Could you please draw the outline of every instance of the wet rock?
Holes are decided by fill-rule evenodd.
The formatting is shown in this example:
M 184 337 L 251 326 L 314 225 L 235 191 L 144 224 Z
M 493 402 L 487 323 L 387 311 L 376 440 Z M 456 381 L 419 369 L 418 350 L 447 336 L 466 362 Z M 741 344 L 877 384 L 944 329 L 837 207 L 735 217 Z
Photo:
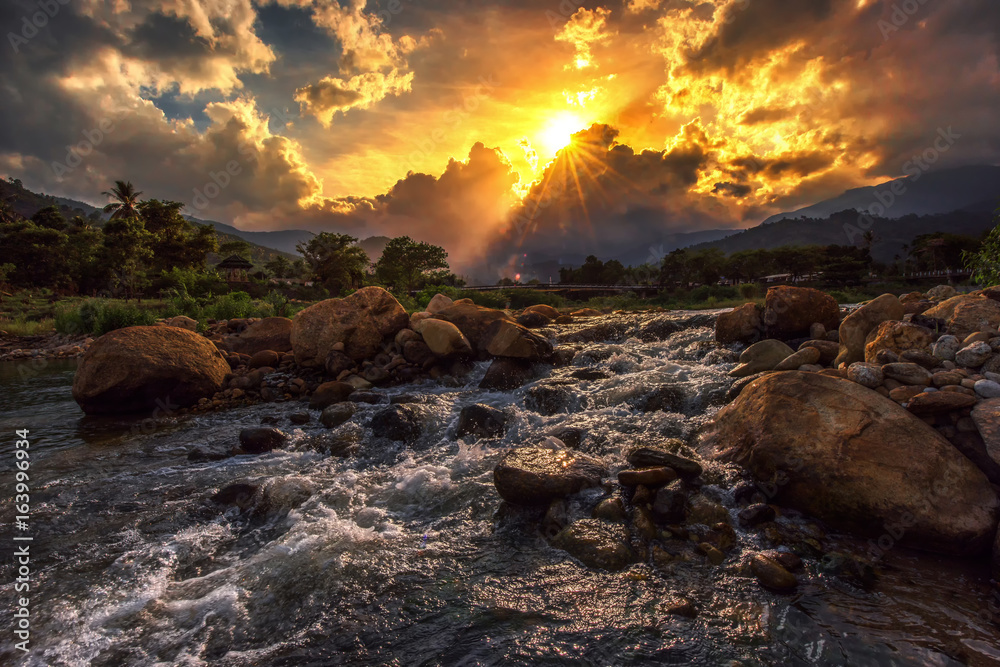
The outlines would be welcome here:
M 547 511 L 540 524 L 540 528 L 542 533 L 545 538 L 551 540 L 564 528 L 569 524 L 569 513 L 565 499 L 558 499 L 551 502 Z
M 588 567 L 602 569 L 613 572 L 622 570 L 633 561 L 633 552 L 628 543 L 628 533 L 624 526 L 593 519 L 582 519 L 573 523 L 558 534 L 552 541 L 552 545 L 567 552 Z
M 232 453 L 222 448 L 216 447 L 212 447 L 201 445 L 193 448 L 188 454 L 187 459 L 192 462 L 199 462 L 223 460 L 232 456 Z
M 267 350 L 283 353 L 292 351 L 291 338 L 292 320 L 284 317 L 268 317 L 248 325 L 242 332 L 234 336 L 229 336 L 228 341 L 233 351 L 239 353 L 252 355 L 260 351 Z
M 985 474 L 992 484 L 1000 487 L 1000 464 L 991 457 L 984 440 L 978 431 L 974 428 L 970 431 L 960 431 L 956 429 L 955 433 L 948 438 L 953 445 Z
M 714 546 L 708 543 L 700 543 L 697 547 L 700 552 L 703 553 L 710 562 L 715 565 L 720 565 L 725 559 L 725 554 Z
M 424 342 L 433 354 L 440 356 L 468 355 L 472 353 L 472 348 L 470 342 L 454 324 L 443 320 L 435 319 L 424 319 L 416 325 L 416 330 L 422 337 Z
M 587 432 L 583 428 L 570 426 L 561 426 L 547 432 L 548 436 L 553 437 L 564 443 L 567 448 L 578 450 Z
M 954 335 L 962 339 L 987 327 L 995 331 L 1000 323 L 1000 302 L 982 296 L 964 295 L 959 295 L 943 302 L 924 313 L 922 317 L 944 322 L 946 333 Z
M 374 414 L 369 424 L 375 437 L 380 437 L 411 444 L 419 438 L 422 430 L 423 414 L 418 407 L 412 404 L 396 404 L 384 409 Z
M 929 353 L 933 338 L 932 332 L 927 328 L 910 323 L 902 322 L 886 321 L 868 335 L 865 351 L 865 360 L 869 363 L 876 363 L 876 357 L 881 350 L 889 350 L 898 355 L 907 350 L 919 350 Z
M 771 590 L 782 592 L 790 591 L 796 588 L 798 584 L 797 577 L 786 569 L 778 562 L 762 554 L 756 554 L 751 561 L 751 570 L 762 586 Z
M 680 412 L 683 408 L 687 398 L 687 394 L 683 387 L 668 385 L 661 385 L 655 389 L 649 394 L 640 398 L 637 402 L 636 407 L 643 412 L 665 411 L 666 412 Z
M 319 419 L 320 423 L 327 428 L 335 428 L 346 422 L 353 416 L 356 409 L 353 403 L 337 403 L 324 409 L 322 414 L 320 414 Z
M 293 476 L 284 476 L 267 480 L 261 488 L 260 501 L 257 508 L 257 512 L 264 515 L 284 512 L 299 507 L 312 497 L 316 490 L 312 482 L 304 478 Z
M 881 366 L 862 362 L 857 362 L 850 365 L 848 369 L 848 379 L 862 386 L 873 389 L 882 385 L 885 379 Z
M 237 482 L 228 485 L 222 488 L 211 497 L 212 502 L 223 505 L 237 505 L 243 510 L 252 505 L 254 497 L 259 489 L 258 485 L 242 482 Z
M 955 361 L 959 366 L 967 368 L 978 368 L 987 362 L 994 352 L 988 343 L 982 342 L 978 342 L 967 346 L 958 351 L 955 356 Z
M 631 533 L 636 536 L 641 540 L 648 542 L 658 537 L 659 531 L 653 519 L 651 512 L 644 506 L 638 505 L 633 508 L 631 526 Z
M 405 360 L 410 363 L 422 367 L 427 367 L 438 359 L 426 343 L 422 341 L 412 340 L 405 343 L 403 347 L 403 355 Z
M 595 507 L 592 513 L 593 518 L 616 523 L 625 523 L 627 518 L 622 500 L 617 498 L 607 498 L 599 502 Z
M 604 314 L 600 311 L 592 308 L 585 308 L 574 311 L 570 314 L 576 318 L 584 318 L 599 317 Z
M 1000 465 L 1000 398 L 992 398 L 981 402 L 972 410 L 971 417 L 977 428 L 984 442 L 989 456 Z
M 531 382 L 535 377 L 535 371 L 532 362 L 521 359 L 494 359 L 479 385 L 479 389 L 497 389 L 503 391 L 510 391 Z
M 702 465 L 690 459 L 682 457 L 660 449 L 648 447 L 638 447 L 630 450 L 627 456 L 628 463 L 636 468 L 663 467 L 668 467 L 674 470 L 683 479 L 688 480 L 698 477 L 702 472 Z
M 753 527 L 773 520 L 777 517 L 773 507 L 763 503 L 759 503 L 748 506 L 739 512 L 739 517 L 740 523 L 748 527 Z
M 747 386 L 757 379 L 772 371 L 763 371 L 765 372 L 758 373 L 737 379 L 731 386 L 727 393 L 726 402 L 731 402 L 737 398 L 746 386 Z
M 385 403 L 385 394 L 369 391 L 356 391 L 349 396 L 352 403 L 360 403 L 376 405 Z
M 293 424 L 300 425 L 307 424 L 311 419 L 311 415 L 307 412 L 296 412 L 289 415 L 289 421 Z
M 768 337 L 783 340 L 808 337 L 813 323 L 821 323 L 827 330 L 838 329 L 840 322 L 840 310 L 836 300 L 832 297 L 818 290 L 807 288 L 780 286 L 769 289 L 765 298 L 764 323 Z
M 996 524 L 1000 504 L 985 475 L 930 426 L 889 400 L 851 382 L 795 371 L 768 375 L 752 384 L 735 402 L 720 410 L 712 427 L 704 435 L 699 449 L 707 457 L 739 464 L 775 490 L 773 501 L 815 516 L 840 529 L 879 537 L 888 525 L 908 525 L 899 542 L 904 546 L 947 553 L 974 553 L 982 551 Z
M 530 388 L 525 396 L 524 403 L 526 408 L 544 415 L 551 415 L 563 412 L 569 412 L 575 398 L 573 391 L 569 386 L 558 384 L 540 384 Z
M 907 409 L 915 415 L 920 416 L 935 415 L 965 409 L 973 406 L 977 403 L 975 398 L 960 393 L 944 392 L 922 392 L 911 399 L 907 405 Z
M 460 413 L 456 433 L 457 437 L 471 435 L 481 438 L 493 438 L 502 436 L 506 430 L 507 418 L 503 411 L 481 404 L 475 404 L 463 408 Z
M 677 473 L 673 469 L 666 467 L 655 467 L 635 470 L 623 470 L 618 473 L 618 481 L 621 485 L 634 487 L 642 485 L 653 488 L 669 483 L 678 477 Z
M 517 324 L 526 328 L 539 328 L 547 326 L 553 321 L 541 313 L 537 312 L 525 312 L 517 318 L 516 322 Z
M 380 352 L 384 340 L 392 338 L 409 323 L 409 316 L 396 299 L 384 289 L 372 286 L 360 289 L 344 299 L 327 299 L 304 309 L 295 315 L 292 326 L 291 341 L 296 363 L 301 366 L 311 367 L 324 366 L 330 352 L 337 343 L 342 343 L 344 353 L 356 362 L 371 358 Z
M 687 498 L 680 480 L 676 480 L 668 485 L 659 489 L 656 493 L 653 501 L 652 510 L 654 517 L 660 522 L 669 524 L 682 522 L 685 518 L 687 507 Z
M 544 338 L 513 322 L 502 320 L 496 320 L 485 331 L 481 340 L 485 342 L 485 350 L 493 356 L 523 359 L 531 361 L 540 361 L 550 356 L 554 350 L 550 342 Z
M 672 598 L 660 604 L 660 609 L 665 615 L 678 616 L 688 618 L 696 618 L 698 613 L 697 608 L 691 600 L 681 597 L 676 598 Z
M 559 317 L 560 315 L 559 311 L 547 304 L 535 304 L 524 309 L 523 313 L 538 313 L 549 319 L 553 320 Z
M 687 516 L 687 522 L 693 524 L 702 524 L 709 526 L 729 522 L 729 517 L 728 512 L 724 506 L 703 496 L 699 495 L 690 500 Z
M 595 381 L 609 378 L 610 376 L 607 372 L 597 369 L 586 368 L 582 369 L 579 369 L 570 373 L 570 376 L 585 381 Z
M 383 383 L 390 379 L 390 374 L 385 369 L 378 366 L 372 365 L 362 371 L 362 378 L 373 385 L 375 385 Z
M 501 460 L 494 470 L 494 483 L 500 496 L 511 504 L 526 505 L 545 504 L 553 500 L 571 495 L 585 488 L 599 485 L 607 470 L 599 460 L 568 450 L 557 451 L 537 447 L 515 448 Z
M 561 345 L 554 348 L 552 355 L 546 360 L 546 363 L 550 363 L 557 367 L 562 367 L 567 366 L 572 363 L 578 350 L 570 346 Z
M 135 326 L 112 331 L 92 341 L 79 363 L 72 387 L 73 397 L 86 414 L 108 414 L 163 410 L 162 406 L 187 407 L 222 390 L 230 366 L 218 349 L 206 338 L 189 330 L 168 326 Z
M 778 563 L 791 572 L 799 570 L 803 565 L 801 558 L 794 553 L 788 551 L 774 550 L 762 551 L 762 555 Z
M 767 339 L 750 346 L 740 356 L 740 366 L 729 372 L 729 377 L 744 377 L 764 371 L 770 371 L 782 361 L 794 353 L 790 347 L 781 341 L 771 339 Z
M 818 363 L 824 366 L 829 366 L 833 364 L 839 353 L 840 349 L 840 344 L 836 342 L 827 340 L 811 340 L 803 342 L 799 347 L 799 351 L 806 347 L 814 347 L 820 351 L 820 357 Z
M 850 366 L 852 363 L 866 361 L 866 350 L 867 336 L 884 322 L 901 320 L 904 314 L 904 308 L 897 296 L 890 294 L 885 294 L 862 306 L 843 319 L 839 329 L 839 351 L 833 365 L 844 363 Z
M 640 326 L 637 333 L 637 337 L 644 342 L 651 342 L 667 340 L 670 336 L 679 331 L 683 328 L 681 324 L 667 316 L 659 316 L 644 323 Z
M 242 449 L 249 454 L 262 454 L 284 446 L 289 439 L 289 436 L 277 428 L 267 427 L 252 427 L 240 431 L 239 436 L 239 442 Z
M 311 397 L 309 406 L 313 409 L 323 410 L 330 405 L 344 401 L 355 391 L 354 385 L 344 382 L 333 381 L 324 383 L 318 386 Z

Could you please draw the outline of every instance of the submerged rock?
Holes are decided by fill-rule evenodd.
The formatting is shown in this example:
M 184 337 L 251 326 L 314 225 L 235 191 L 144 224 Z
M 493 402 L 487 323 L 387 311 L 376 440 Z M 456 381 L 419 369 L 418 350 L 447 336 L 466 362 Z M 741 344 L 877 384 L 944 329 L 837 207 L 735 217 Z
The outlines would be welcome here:
M 780 592 L 787 592 L 797 587 L 798 583 L 797 577 L 775 560 L 763 554 L 756 554 L 751 561 L 751 570 L 761 584 L 765 587 Z
M 220 391 L 230 367 L 225 358 L 208 339 L 188 330 L 169 326 L 137 326 L 115 330 L 94 340 L 82 357 L 74 379 L 72 390 L 73 397 L 87 414 L 109 414 L 148 411 L 167 415 L 171 409 L 189 406 Z
M 479 385 L 480 389 L 499 390 L 506 391 L 518 388 L 531 381 L 535 376 L 535 368 L 532 362 L 521 359 L 499 358 L 492 362 Z
M 260 454 L 268 452 L 281 447 L 289 440 L 289 436 L 277 428 L 265 427 L 255 427 L 242 430 L 239 435 L 240 445 L 245 452 L 252 454 Z
M 629 464 L 636 468 L 659 467 L 668 467 L 674 470 L 683 479 L 690 480 L 702 474 L 702 466 L 694 461 L 660 449 L 649 447 L 637 447 L 629 451 L 627 458 Z
M 553 500 L 571 495 L 585 488 L 598 486 L 607 472 L 603 464 L 597 459 L 569 450 L 554 450 L 537 447 L 515 448 L 499 462 L 494 470 L 494 484 L 500 496 L 511 504 L 526 505 L 545 504 Z
M 472 435 L 482 438 L 492 438 L 501 436 L 505 433 L 507 418 L 503 411 L 481 404 L 475 404 L 463 408 L 460 413 L 456 433 L 457 437 L 462 437 L 466 435 Z
M 581 519 L 566 527 L 552 539 L 552 545 L 567 552 L 588 567 L 614 571 L 620 571 L 633 561 L 633 552 L 628 543 L 628 532 L 624 526 L 595 519 Z
M 774 501 L 816 516 L 839 529 L 880 537 L 890 527 L 901 534 L 899 543 L 923 550 L 963 554 L 981 552 L 992 538 L 997 524 L 998 499 L 985 475 L 932 428 L 883 396 L 848 381 L 810 373 L 791 372 L 770 374 L 754 382 L 735 402 L 722 409 L 701 443 L 703 455 L 742 465 L 774 491 Z
M 378 412 L 372 417 L 370 424 L 373 434 L 377 437 L 382 437 L 411 444 L 419 438 L 422 430 L 423 414 L 419 407 L 413 404 L 394 404 Z
M 345 423 L 352 418 L 356 410 L 356 408 L 353 402 L 344 402 L 331 405 L 322 410 L 320 421 L 326 428 L 334 428 Z

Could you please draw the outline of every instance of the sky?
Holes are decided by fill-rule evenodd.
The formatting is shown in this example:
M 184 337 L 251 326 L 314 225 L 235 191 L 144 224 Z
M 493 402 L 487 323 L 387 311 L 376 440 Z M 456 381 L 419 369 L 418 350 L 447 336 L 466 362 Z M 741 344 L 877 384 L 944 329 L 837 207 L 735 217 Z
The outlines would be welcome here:
M 544 259 L 651 247 L 677 232 L 750 227 L 771 215 L 903 175 L 925 153 L 936 158 L 927 168 L 1000 163 L 1000 4 L 992 0 L 637 0 L 578 4 L 573 0 L 422 0 L 5 0 L 0 5 L 0 174 L 20 178 L 27 187 L 98 204 L 115 179 L 129 179 L 148 197 L 184 202 L 186 213 L 252 230 L 289 229 L 411 237 L 445 246 L 454 269 L 503 273 L 526 257 Z M 955 138 L 944 151 L 931 150 L 942 131 Z

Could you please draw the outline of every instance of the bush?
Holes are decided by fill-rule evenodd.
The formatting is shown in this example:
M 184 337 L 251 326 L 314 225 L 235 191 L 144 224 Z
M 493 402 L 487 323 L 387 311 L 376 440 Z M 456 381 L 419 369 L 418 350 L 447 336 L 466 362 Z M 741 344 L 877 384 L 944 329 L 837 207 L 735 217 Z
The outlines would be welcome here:
M 218 320 L 241 319 L 254 316 L 256 309 L 248 292 L 236 291 L 216 298 L 213 302 L 205 307 L 203 313 L 208 318 L 213 318 Z
M 452 286 L 444 285 L 431 285 L 424 288 L 416 295 L 415 300 L 420 309 L 425 309 L 433 297 L 439 293 L 455 300 L 462 298 L 458 289 Z
M 503 290 L 502 293 L 512 309 L 522 309 L 530 306 L 542 304 L 549 305 L 558 308 L 562 307 L 567 303 L 565 299 L 557 294 L 544 292 L 538 290 L 526 289 L 514 289 L 510 290 Z
M 462 296 L 471 300 L 477 305 L 491 308 L 502 309 L 506 307 L 507 300 L 503 293 L 499 291 L 482 292 L 476 291 L 471 292 L 463 292 Z
M 84 319 L 81 313 L 86 302 L 79 307 L 62 307 L 57 309 L 54 316 L 54 325 L 57 332 L 66 335 L 83 335 L 91 332 L 93 323 L 92 318 L 90 322 L 85 324 Z
M 117 329 L 133 326 L 153 325 L 157 319 L 155 313 L 149 310 L 143 309 L 134 304 L 123 304 L 108 303 L 100 305 L 96 312 L 92 334 L 101 335 Z
M 738 290 L 741 297 L 748 300 L 752 300 L 758 297 L 758 288 L 756 284 L 752 283 L 744 283 L 739 285 Z

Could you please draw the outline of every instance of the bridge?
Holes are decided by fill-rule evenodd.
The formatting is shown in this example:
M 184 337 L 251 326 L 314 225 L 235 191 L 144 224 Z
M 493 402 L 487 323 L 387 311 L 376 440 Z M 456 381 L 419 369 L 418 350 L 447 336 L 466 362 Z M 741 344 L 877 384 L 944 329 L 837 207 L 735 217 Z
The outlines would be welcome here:
M 460 291 L 480 291 L 484 292 L 508 290 L 531 290 L 556 294 L 581 300 L 585 300 L 591 296 L 598 296 L 631 292 L 638 294 L 641 298 L 645 298 L 657 295 L 664 287 L 656 285 L 599 285 L 577 284 L 519 284 L 506 286 L 501 285 L 467 286 L 459 288 Z

